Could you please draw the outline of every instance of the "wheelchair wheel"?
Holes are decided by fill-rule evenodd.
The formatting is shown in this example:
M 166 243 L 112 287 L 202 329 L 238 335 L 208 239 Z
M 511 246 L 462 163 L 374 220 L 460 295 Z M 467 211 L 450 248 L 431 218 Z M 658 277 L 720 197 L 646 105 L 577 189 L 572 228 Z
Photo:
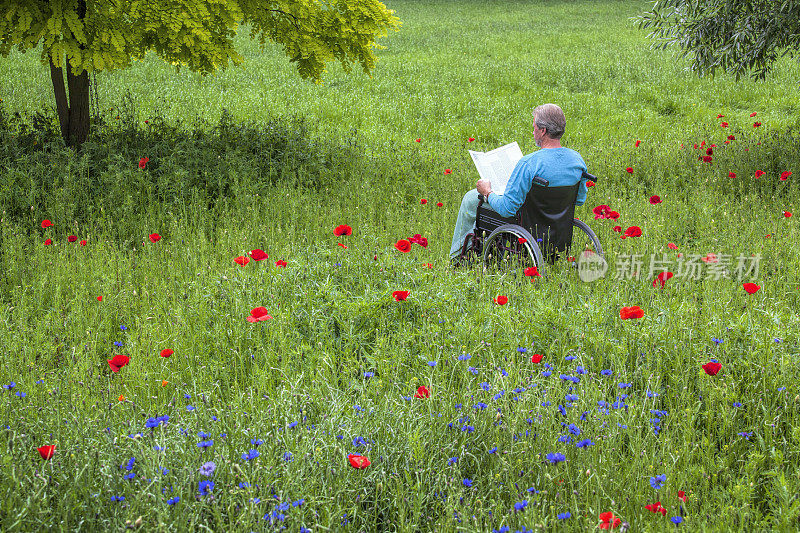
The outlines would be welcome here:
M 483 253 L 484 263 L 502 269 L 514 268 L 531 262 L 541 273 L 544 262 L 539 248 L 533 236 L 521 226 L 510 224 L 505 224 L 497 228 L 485 239 Z
M 588 225 L 582 221 L 577 219 L 573 219 L 573 227 L 582 231 L 578 232 L 573 230 L 573 239 L 571 249 L 571 255 L 576 257 L 585 251 L 591 251 L 597 254 L 602 258 L 605 259 L 604 251 L 598 237 Z

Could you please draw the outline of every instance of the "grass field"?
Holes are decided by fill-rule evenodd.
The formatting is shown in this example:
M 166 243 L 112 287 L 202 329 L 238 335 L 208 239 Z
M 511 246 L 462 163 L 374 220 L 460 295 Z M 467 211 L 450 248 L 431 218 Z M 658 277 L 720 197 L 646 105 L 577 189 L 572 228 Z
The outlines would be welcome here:
M 277 48 L 264 51 L 241 36 L 245 64 L 205 79 L 149 59 L 125 71 L 96 76 L 105 128 L 83 154 L 69 154 L 42 129 L 17 134 L 13 126 L 52 105 L 48 73 L 31 54 L 0 59 L 0 205 L 0 344 L 3 355 L 0 370 L 0 530 L 154 530 L 469 531 L 590 530 L 618 518 L 634 530 L 797 530 L 800 513 L 800 391 L 797 386 L 800 286 L 798 210 L 797 62 L 783 60 L 767 82 L 695 79 L 672 54 L 654 51 L 632 21 L 645 2 L 391 2 L 404 27 L 388 37 L 372 79 L 332 65 L 321 86 L 301 81 Z M 598 232 L 611 266 L 605 278 L 586 284 L 565 261 L 533 281 L 518 271 L 451 270 L 446 259 L 460 198 L 478 179 L 466 149 L 489 149 L 516 140 L 526 153 L 535 149 L 530 128 L 532 107 L 550 100 L 563 106 L 568 121 L 564 144 L 580 151 L 599 181 L 576 214 Z M 417 233 L 429 240 L 403 254 L 393 245 Z M 594 219 L 593 207 L 604 204 L 621 213 L 618 220 Z M 654 288 L 655 259 L 676 275 Z M 233 260 L 260 249 L 270 257 L 241 266 Z M 262 305 L 272 319 L 250 323 L 246 317 Z M 621 309 L 640 305 L 644 317 L 622 320 Z M 623 239 L 615 228 L 641 227 L 642 236 Z M 368 458 L 366 469 L 350 466 L 349 453 Z M 116 373 L 109 361 L 119 354 L 130 358 Z M 56 445 L 51 459 L 42 459 L 38 447 Z M 346 223 L 353 234 L 336 237 L 333 229 Z

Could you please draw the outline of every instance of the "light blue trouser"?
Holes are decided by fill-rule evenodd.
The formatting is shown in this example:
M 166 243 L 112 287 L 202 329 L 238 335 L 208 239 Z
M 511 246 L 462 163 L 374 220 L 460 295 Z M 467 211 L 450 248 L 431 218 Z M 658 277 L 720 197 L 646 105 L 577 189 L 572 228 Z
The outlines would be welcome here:
M 450 252 L 450 259 L 458 256 L 461 252 L 464 240 L 469 233 L 474 231 L 477 212 L 479 202 L 477 189 L 474 189 L 467 192 L 464 196 L 461 203 L 454 231 Z M 484 202 L 483 206 L 487 208 L 491 209 L 488 203 Z

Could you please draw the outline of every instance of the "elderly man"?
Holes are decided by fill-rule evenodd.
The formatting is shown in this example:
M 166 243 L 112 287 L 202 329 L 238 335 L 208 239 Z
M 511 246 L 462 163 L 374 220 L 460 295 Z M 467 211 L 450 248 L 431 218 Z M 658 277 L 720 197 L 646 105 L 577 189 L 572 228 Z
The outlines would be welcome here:
M 479 201 L 478 194 L 482 194 L 488 206 L 502 216 L 509 217 L 515 215 L 522 205 L 532 185 L 534 177 L 540 177 L 548 181 L 551 187 L 573 185 L 581 181 L 582 174 L 588 168 L 578 152 L 561 146 L 560 140 L 565 131 L 566 121 L 562 108 L 554 104 L 545 104 L 533 109 L 535 144 L 542 149 L 525 156 L 517 163 L 511 175 L 503 195 L 494 193 L 488 180 L 479 180 L 474 189 L 466 193 L 462 200 L 451 245 L 450 256 L 455 265 L 459 263 L 460 255 L 466 236 L 474 230 L 477 209 Z M 586 181 L 582 180 L 575 205 L 583 205 L 587 195 Z

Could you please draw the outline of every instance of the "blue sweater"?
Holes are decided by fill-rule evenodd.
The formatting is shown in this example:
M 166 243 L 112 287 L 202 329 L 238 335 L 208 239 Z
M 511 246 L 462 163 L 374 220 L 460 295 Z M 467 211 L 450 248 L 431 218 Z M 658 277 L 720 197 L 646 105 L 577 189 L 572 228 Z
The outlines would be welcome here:
M 522 205 L 532 185 L 535 176 L 548 180 L 550 187 L 572 185 L 581 181 L 575 205 L 580 206 L 584 204 L 587 196 L 587 190 L 586 181 L 581 179 L 582 172 L 587 170 L 587 166 L 578 152 L 568 148 L 555 148 L 541 149 L 525 156 L 517 163 L 511 175 L 503 195 L 490 194 L 488 202 L 492 209 L 502 216 L 509 217 L 515 215 Z

